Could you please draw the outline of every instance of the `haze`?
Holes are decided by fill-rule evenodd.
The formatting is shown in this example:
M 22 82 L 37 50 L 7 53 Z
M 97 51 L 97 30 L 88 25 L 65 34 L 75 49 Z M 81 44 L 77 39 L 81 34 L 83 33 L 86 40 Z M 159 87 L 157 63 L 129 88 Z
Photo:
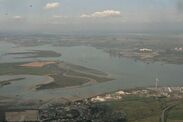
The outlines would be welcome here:
M 142 31 L 146 32 L 147 31 L 181 31 L 183 26 L 183 4 L 182 0 L 106 0 L 53 0 L 17 0 L 19 1 L 11 0 L 0 0 L 0 31 L 39 31 L 50 32 L 73 31 L 96 31 L 100 30 L 117 31 L 131 31 L 135 32 Z

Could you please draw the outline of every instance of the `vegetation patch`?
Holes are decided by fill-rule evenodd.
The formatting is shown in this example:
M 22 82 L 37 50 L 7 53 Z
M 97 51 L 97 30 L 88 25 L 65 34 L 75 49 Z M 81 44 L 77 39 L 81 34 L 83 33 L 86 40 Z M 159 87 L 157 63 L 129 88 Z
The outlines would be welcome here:
M 180 104 L 171 109 L 168 113 L 168 119 L 173 120 L 182 120 L 183 122 L 183 103 Z
M 41 84 L 36 87 L 38 91 L 39 90 L 46 89 L 50 89 L 74 86 L 81 85 L 85 83 L 93 81 L 98 82 L 103 82 L 112 80 L 113 79 L 103 75 L 99 75 L 101 74 L 106 74 L 96 70 L 91 69 L 91 71 L 89 68 L 79 67 L 77 64 L 76 66 L 72 64 L 72 65 L 63 62 L 47 61 L 40 61 L 38 62 L 30 62 L 10 63 L 6 63 L 0 64 L 0 75 L 20 75 L 24 74 L 35 75 L 48 75 L 54 78 L 54 82 L 46 84 Z M 87 73 L 86 71 L 87 69 Z
M 125 96 L 122 100 L 114 101 L 110 101 L 106 103 L 110 104 L 108 105 L 112 107 L 113 111 L 121 111 L 125 112 L 127 116 L 128 122 L 159 122 L 160 117 L 162 110 L 161 104 L 160 100 L 156 99 L 153 97 L 144 97 L 134 96 L 128 95 L 130 96 Z
M 54 57 L 60 57 L 61 55 L 62 54 L 53 51 L 47 50 L 32 50 L 34 51 L 26 52 L 21 52 L 11 53 L 7 53 L 7 55 L 14 55 L 21 56 L 21 58 L 39 58 Z

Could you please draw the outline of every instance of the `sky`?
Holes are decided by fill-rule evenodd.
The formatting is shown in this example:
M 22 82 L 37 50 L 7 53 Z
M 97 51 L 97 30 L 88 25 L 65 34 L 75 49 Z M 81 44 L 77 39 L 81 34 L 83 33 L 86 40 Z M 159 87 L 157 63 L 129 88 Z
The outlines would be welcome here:
M 69 31 L 86 31 L 90 30 L 95 31 L 95 30 L 124 31 L 146 31 L 150 30 L 157 31 L 162 31 L 166 30 L 173 31 L 177 31 L 182 30 L 183 26 L 183 0 L 0 0 L 0 31 L 21 31 L 19 30 L 28 31 L 46 31 L 50 32 Z

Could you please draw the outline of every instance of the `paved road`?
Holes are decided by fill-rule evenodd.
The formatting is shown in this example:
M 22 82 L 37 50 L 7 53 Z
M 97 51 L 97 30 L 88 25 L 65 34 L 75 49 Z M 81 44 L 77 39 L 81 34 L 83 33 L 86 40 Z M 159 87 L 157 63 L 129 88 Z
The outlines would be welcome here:
M 167 107 L 162 111 L 161 118 L 161 122 L 166 122 L 167 118 L 166 114 L 168 110 L 169 110 L 178 104 L 174 104 L 172 105 L 171 105 Z

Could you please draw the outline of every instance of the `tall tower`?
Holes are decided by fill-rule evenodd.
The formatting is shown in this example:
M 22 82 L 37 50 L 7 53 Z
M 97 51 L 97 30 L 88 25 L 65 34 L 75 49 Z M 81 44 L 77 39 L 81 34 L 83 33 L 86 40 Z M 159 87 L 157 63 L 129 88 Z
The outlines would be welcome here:
M 155 83 L 155 88 L 157 89 L 158 88 L 158 84 L 159 80 L 160 79 L 156 78 Z

